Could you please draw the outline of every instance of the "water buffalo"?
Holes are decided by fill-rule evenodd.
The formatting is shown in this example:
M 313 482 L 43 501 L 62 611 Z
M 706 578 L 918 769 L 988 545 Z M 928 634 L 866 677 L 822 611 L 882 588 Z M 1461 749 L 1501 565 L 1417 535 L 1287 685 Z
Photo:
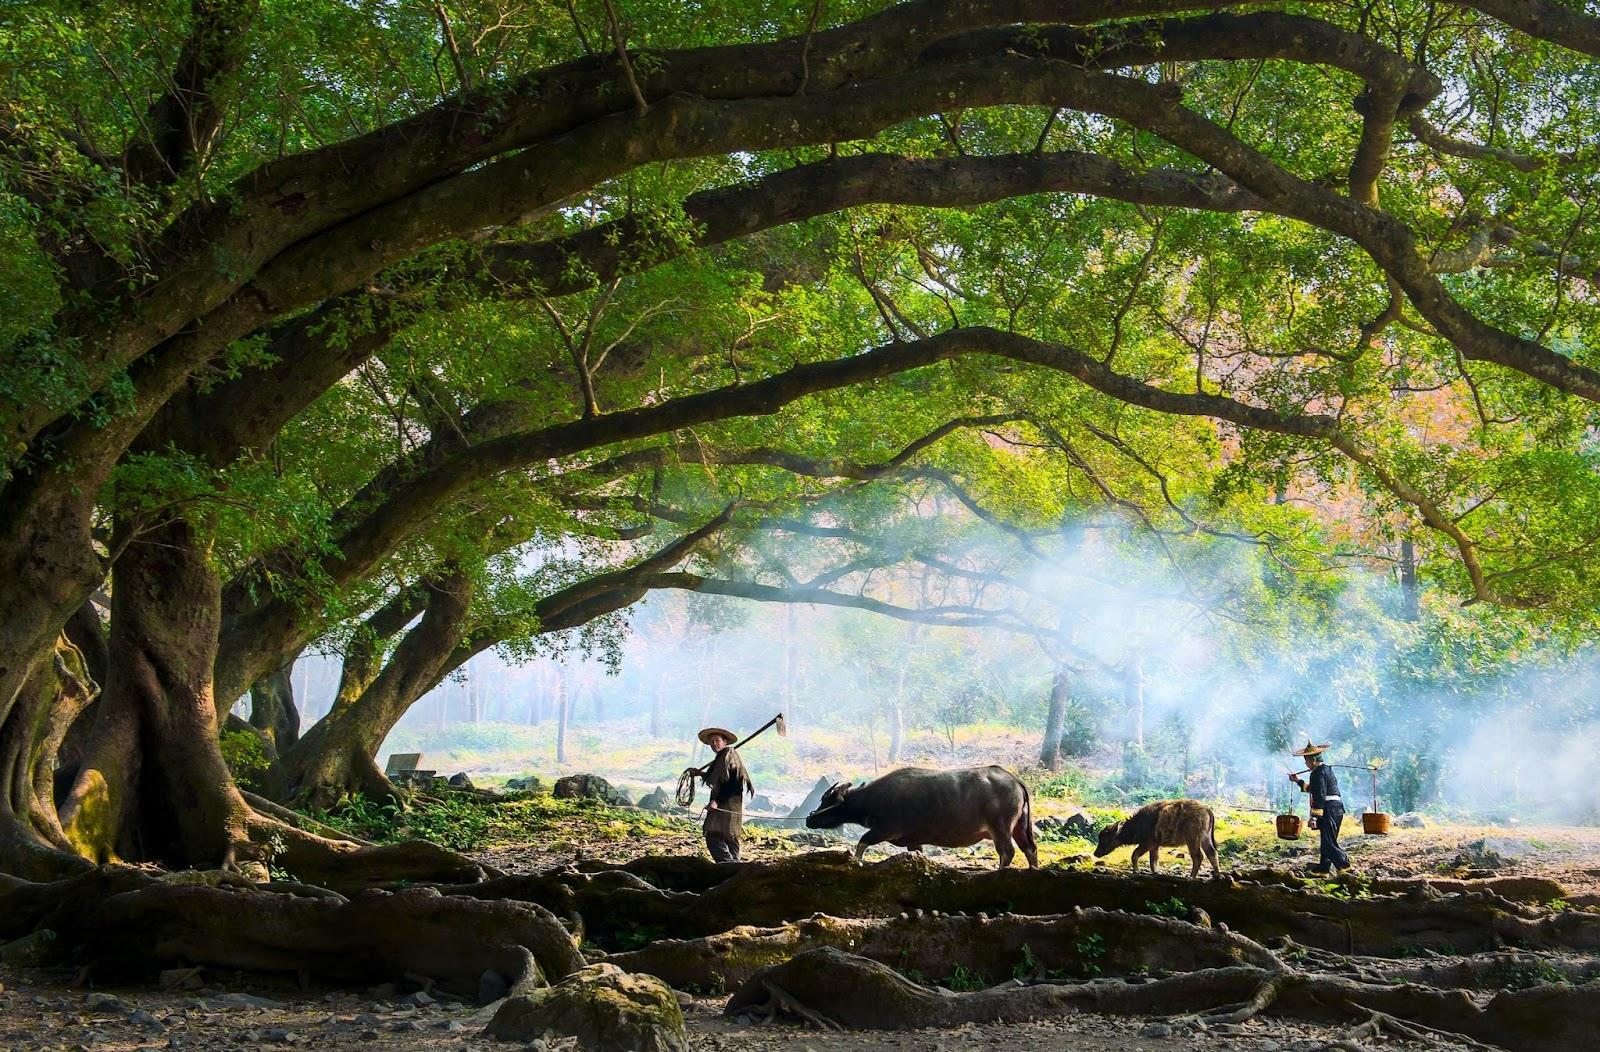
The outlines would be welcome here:
M 1020 845 L 1030 868 L 1038 865 L 1028 789 L 1016 776 L 997 765 L 948 771 L 904 767 L 858 787 L 844 781 L 830 787 L 805 822 L 809 828 L 837 828 L 847 823 L 865 826 L 867 831 L 857 844 L 856 857 L 859 861 L 867 847 L 884 841 L 917 852 L 925 845 L 964 847 L 992 838 L 998 852 L 1000 869 L 1009 866 L 1015 854 L 1015 845 Z
M 1214 879 L 1219 876 L 1215 839 L 1215 818 L 1211 809 L 1195 800 L 1163 800 L 1146 804 L 1128 818 L 1101 829 L 1094 857 L 1103 857 L 1120 846 L 1136 845 L 1130 864 L 1136 869 L 1140 856 L 1148 851 L 1150 871 L 1155 872 L 1160 847 L 1187 846 L 1191 859 L 1191 879 L 1199 874 L 1202 857 L 1209 860 Z

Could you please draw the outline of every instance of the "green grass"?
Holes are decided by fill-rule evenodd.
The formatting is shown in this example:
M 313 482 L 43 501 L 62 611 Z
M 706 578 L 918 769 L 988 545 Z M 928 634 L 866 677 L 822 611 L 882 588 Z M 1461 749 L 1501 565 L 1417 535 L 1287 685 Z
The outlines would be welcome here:
M 589 799 L 560 800 L 543 793 L 517 793 L 490 799 L 476 793 L 436 790 L 419 795 L 405 805 L 381 804 L 362 797 L 352 797 L 330 811 L 313 811 L 310 817 L 349 834 L 383 844 L 421 838 L 460 851 L 480 850 L 499 845 L 516 845 L 552 840 L 552 834 L 571 834 L 584 843 L 682 831 L 665 817 L 630 809 L 614 808 Z

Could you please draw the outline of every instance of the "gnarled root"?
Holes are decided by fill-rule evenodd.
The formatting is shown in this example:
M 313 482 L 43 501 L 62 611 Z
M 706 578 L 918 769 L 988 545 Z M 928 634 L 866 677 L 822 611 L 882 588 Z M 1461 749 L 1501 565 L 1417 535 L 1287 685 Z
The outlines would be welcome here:
M 433 889 L 417 888 L 394 892 L 366 891 L 350 900 L 321 889 L 286 888 L 282 894 L 256 888 L 234 874 L 191 872 L 162 877 L 124 867 L 105 867 L 77 878 L 45 885 L 11 880 L 0 886 L 0 934 L 10 938 L 41 927 L 56 931 L 56 945 L 82 963 L 113 974 L 137 976 L 160 968 L 194 964 L 311 976 L 338 983 L 396 980 L 408 975 L 429 978 L 446 989 L 476 994 L 484 972 L 495 971 L 513 991 L 542 985 L 544 976 L 560 978 L 584 965 L 573 938 L 555 916 L 537 905 L 442 896 Z
M 1055 915 L 1069 905 L 1149 913 L 1152 903 L 1181 902 L 1256 940 L 1289 937 L 1299 943 L 1344 953 L 1392 954 L 1402 947 L 1447 947 L 1473 952 L 1505 946 L 1600 951 L 1600 916 L 1571 912 L 1546 915 L 1487 893 L 1429 897 L 1414 894 L 1351 899 L 1315 894 L 1284 886 L 1048 869 L 974 872 L 952 868 L 908 852 L 869 866 L 852 866 L 848 852 L 815 852 L 778 861 L 729 867 L 732 875 L 699 893 L 653 888 L 640 879 L 651 867 L 506 879 L 452 890 L 485 898 L 511 897 L 540 902 L 560 913 L 576 911 L 589 920 L 592 937 L 603 942 L 627 931 L 646 929 L 677 938 L 705 936 L 742 924 L 772 927 L 811 913 L 855 917 L 895 915 L 905 909 Z M 715 875 L 703 868 L 672 871 L 671 879 L 687 886 Z
M 294 879 L 350 894 L 366 888 L 419 883 L 459 884 L 483 881 L 491 872 L 470 858 L 426 841 L 412 841 L 380 846 L 322 836 L 261 814 L 253 814 L 250 823 L 251 846 L 239 854 L 292 874 Z
M 1130 1014 L 1179 1015 L 1179 1022 L 1196 1017 L 1210 1021 L 1241 1020 L 1262 1012 L 1307 1019 L 1352 1016 L 1384 1026 L 1401 1025 L 1434 1038 L 1458 1036 L 1490 1045 L 1536 1052 L 1555 1052 L 1584 1046 L 1600 1024 L 1600 987 L 1557 984 L 1501 993 L 1480 1006 L 1466 991 L 1432 989 L 1415 985 L 1383 985 L 1245 965 L 1201 970 L 1142 984 L 1113 981 L 1027 986 L 1012 984 L 969 993 L 953 993 L 915 984 L 882 964 L 832 948 L 807 950 L 786 963 L 758 971 L 730 1000 L 726 1012 L 736 1014 L 770 1005 L 769 984 L 784 990 L 791 999 L 847 1028 L 892 1029 L 1048 1018 L 1072 1011 Z
M 653 974 L 677 988 L 734 988 L 763 968 L 810 949 L 826 946 L 850 950 L 869 959 L 936 978 L 962 972 L 995 981 L 1015 975 L 1075 974 L 1186 971 L 1245 963 L 1269 970 L 1280 966 L 1269 950 L 1241 936 L 1164 917 L 1089 909 L 1052 917 L 903 915 L 892 919 L 844 919 L 820 916 L 774 928 L 739 927 L 721 934 L 692 940 L 658 940 L 640 949 L 608 956 L 607 961 L 627 970 Z

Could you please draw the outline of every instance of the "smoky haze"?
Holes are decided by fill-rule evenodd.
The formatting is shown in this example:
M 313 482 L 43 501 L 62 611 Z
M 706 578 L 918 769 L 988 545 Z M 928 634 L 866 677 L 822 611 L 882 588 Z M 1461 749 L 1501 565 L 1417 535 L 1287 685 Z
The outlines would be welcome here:
M 1598 811 L 1587 762 L 1600 744 L 1599 672 L 1592 653 L 1530 647 L 1495 672 L 1429 671 L 1423 659 L 1452 643 L 1453 627 L 1426 616 L 1418 624 L 1400 620 L 1398 588 L 1389 578 L 1357 573 L 1334 594 L 1263 621 L 1244 592 L 1255 578 L 1230 555 L 1174 568 L 1093 540 L 1022 575 L 1026 588 L 1061 618 L 1069 689 L 1062 769 L 1086 772 L 1067 792 L 1113 803 L 1180 793 L 1275 808 L 1290 800 L 1286 772 L 1301 768 L 1287 753 L 1307 737 L 1333 742 L 1332 763 L 1361 765 L 1380 760 L 1380 809 L 1396 812 L 1430 805 L 1469 817 L 1594 822 Z M 486 652 L 417 703 L 386 742 L 384 751 L 422 751 L 425 767 L 479 777 L 597 772 L 638 792 L 673 783 L 679 770 L 708 758 L 693 734 L 707 724 L 747 733 L 781 710 L 790 722 L 786 741 L 769 732 L 745 751 L 758 787 L 781 804 L 797 802 L 820 776 L 870 777 L 903 764 L 1038 766 L 1055 662 L 1037 638 L 1012 631 L 913 624 L 858 610 L 659 591 L 633 609 L 610 654 L 587 653 L 570 639 L 565 653 L 517 663 Z M 307 724 L 327 709 L 339 674 L 336 659 L 310 655 L 297 664 L 293 678 Z M 1362 810 L 1370 803 L 1372 779 L 1363 771 L 1340 770 L 1346 799 Z M 904 594 L 891 575 L 864 582 L 867 593 Z

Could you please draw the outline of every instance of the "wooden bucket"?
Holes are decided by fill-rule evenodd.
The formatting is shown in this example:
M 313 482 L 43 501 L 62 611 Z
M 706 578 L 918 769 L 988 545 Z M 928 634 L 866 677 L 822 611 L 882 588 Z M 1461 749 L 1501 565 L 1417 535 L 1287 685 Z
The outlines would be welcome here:
M 1281 814 L 1276 817 L 1276 829 L 1277 835 L 1280 839 L 1291 840 L 1299 839 L 1301 835 L 1302 820 L 1298 814 Z
M 1363 832 L 1368 835 L 1389 835 L 1391 824 L 1391 816 L 1386 813 L 1370 811 L 1362 813 Z

